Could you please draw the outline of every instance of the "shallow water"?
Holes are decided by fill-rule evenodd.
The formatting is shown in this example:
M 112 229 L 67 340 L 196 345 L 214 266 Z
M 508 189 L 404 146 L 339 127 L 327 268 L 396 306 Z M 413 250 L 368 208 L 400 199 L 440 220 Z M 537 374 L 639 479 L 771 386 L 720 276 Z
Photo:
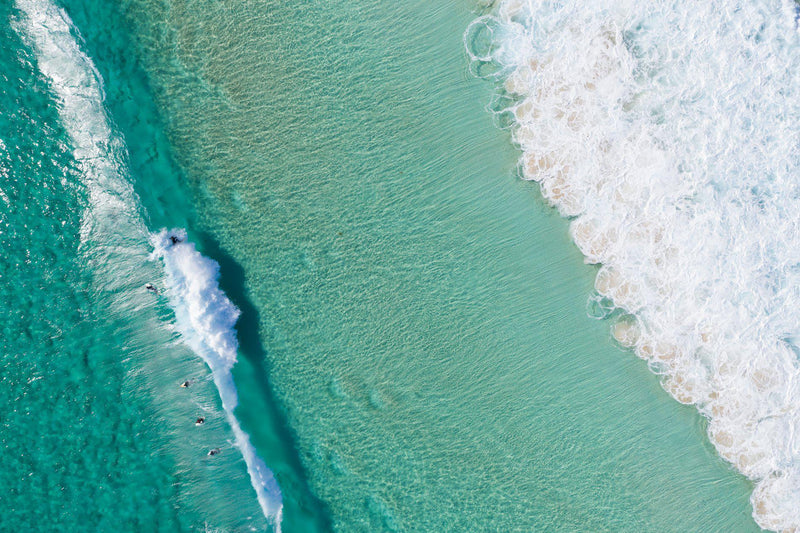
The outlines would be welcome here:
M 593 274 L 570 244 L 566 225 L 540 204 L 535 188 L 515 179 L 515 156 L 504 133 L 495 131 L 483 108 L 493 89 L 470 76 L 460 36 L 475 15 L 465 4 L 384 6 L 344 3 L 329 6 L 227 5 L 200 11 L 193 3 L 130 3 L 159 105 L 164 108 L 174 149 L 197 196 L 199 221 L 243 269 L 246 291 L 258 314 L 261 337 L 277 401 L 286 415 L 313 491 L 327 505 L 336 530 L 513 528 L 682 529 L 755 529 L 746 500 L 751 487 L 725 465 L 705 442 L 703 422 L 689 410 L 673 405 L 643 364 L 611 344 L 607 326 L 585 316 Z M 259 371 L 242 368 L 237 377 L 242 396 L 259 392 L 246 384 Z M 255 424 L 259 414 L 242 399 L 241 419 Z

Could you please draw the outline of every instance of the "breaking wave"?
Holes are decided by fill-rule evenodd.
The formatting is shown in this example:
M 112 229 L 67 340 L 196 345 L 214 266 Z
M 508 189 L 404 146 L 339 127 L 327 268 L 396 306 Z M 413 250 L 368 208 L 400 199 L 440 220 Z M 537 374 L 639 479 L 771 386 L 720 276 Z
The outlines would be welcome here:
M 218 287 L 219 265 L 214 261 L 200 254 L 193 243 L 187 241 L 186 231 L 180 230 L 164 230 L 152 237 L 154 249 L 153 256 L 162 260 L 165 268 L 167 287 L 166 294 L 176 315 L 177 327 L 184 340 L 208 365 L 221 398 L 224 411 L 236 438 L 236 444 L 243 456 L 261 507 L 266 517 L 271 518 L 279 531 L 282 513 L 281 492 L 273 474 L 258 455 L 234 415 L 238 400 L 231 370 L 237 359 L 238 342 L 234 328 L 240 312 Z
M 281 492 L 273 474 L 259 457 L 234 415 L 238 395 L 230 372 L 235 363 L 238 345 L 234 328 L 239 312 L 217 286 L 218 265 L 198 252 L 182 230 L 150 235 L 139 213 L 140 206 L 132 186 L 125 177 L 127 156 L 124 142 L 114 133 L 103 104 L 104 97 L 101 79 L 92 61 L 81 49 L 76 37 L 77 33 L 65 11 L 47 0 L 17 0 L 16 6 L 21 15 L 12 23 L 24 42 L 35 52 L 37 67 L 46 78 L 57 101 L 60 120 L 71 141 L 75 161 L 88 194 L 88 204 L 83 215 L 81 235 L 82 244 L 103 278 L 103 287 L 123 305 L 129 285 L 130 269 L 140 268 L 148 259 L 148 239 L 155 249 L 154 255 L 162 260 L 169 285 L 167 292 L 182 338 L 209 366 L 220 395 L 226 416 L 244 460 L 263 513 L 279 532 L 282 510 Z M 181 242 L 173 244 L 169 237 L 179 238 Z
M 502 82 L 491 109 L 522 151 L 519 170 L 526 179 L 538 181 L 543 197 L 570 221 L 571 236 L 589 263 L 601 264 L 595 282 L 599 307 L 614 308 L 612 334 L 663 376 L 663 386 L 678 402 L 695 405 L 708 420 L 708 435 L 720 454 L 756 484 L 751 500 L 754 518 L 763 529 L 800 531 L 800 205 L 800 44 L 795 3 L 789 0 L 690 3 L 674 2 L 505 0 L 470 25 L 464 37 L 474 73 Z

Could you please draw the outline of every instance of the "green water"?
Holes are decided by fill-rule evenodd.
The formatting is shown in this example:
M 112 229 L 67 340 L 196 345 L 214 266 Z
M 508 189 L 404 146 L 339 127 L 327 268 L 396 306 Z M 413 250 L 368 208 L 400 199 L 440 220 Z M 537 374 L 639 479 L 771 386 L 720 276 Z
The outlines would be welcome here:
M 467 1 L 328 2 L 125 0 L 117 4 L 92 0 L 64 1 L 106 85 L 106 108 L 130 149 L 129 171 L 148 227 L 186 226 L 205 253 L 221 263 L 223 288 L 244 313 L 239 324 L 241 356 L 234 373 L 241 398 L 237 416 L 283 488 L 285 531 L 753 531 L 748 482 L 722 462 L 707 442 L 701 417 L 670 399 L 643 362 L 612 344 L 607 324 L 585 314 L 594 274 L 568 239 L 567 223 L 544 205 L 534 186 L 515 177 L 516 151 L 483 108 L 496 88 L 469 75 L 461 35 L 475 15 Z M 218 463 L 203 462 L 204 447 L 229 438 L 203 364 L 156 324 L 172 320 L 164 305 L 142 303 L 135 315 L 109 319 L 77 245 L 82 197 L 47 89 L 13 58 L 4 57 L 4 108 L 24 106 L 25 120 L 2 114 L 4 154 L 17 174 L 0 175 L 0 188 L 29 209 L 3 208 L 2 260 L 4 382 L 3 436 L 7 459 L 0 480 L 8 495 L 0 529 L 40 528 L 41 517 L 62 530 L 187 530 L 210 526 L 235 531 L 264 527 L 241 461 L 231 452 Z M 203 437 L 183 422 L 203 408 L 210 420 Z M 174 385 L 187 376 L 199 380 L 188 396 Z M 7 136 L 41 144 L 12 151 Z M 136 334 L 141 324 L 153 324 L 152 332 Z M 26 383 L 39 372 L 51 377 Z M 15 40 L 4 25 L 2 39 Z

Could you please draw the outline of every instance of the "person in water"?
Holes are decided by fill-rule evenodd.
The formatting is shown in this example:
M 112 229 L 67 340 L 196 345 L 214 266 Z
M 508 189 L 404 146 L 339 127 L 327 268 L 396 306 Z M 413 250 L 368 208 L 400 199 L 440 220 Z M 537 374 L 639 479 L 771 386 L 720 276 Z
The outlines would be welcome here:
M 196 426 L 204 425 L 205 419 L 204 417 L 200 417 L 196 419 Z
M 171 235 L 169 238 L 173 246 L 174 245 L 175 245 L 181 242 L 182 242 L 180 238 L 174 235 Z
M 188 388 L 191 384 L 191 382 L 187 380 L 188 381 L 184 381 L 180 386 L 182 388 Z
M 145 285 L 146 290 L 147 290 L 154 293 L 154 294 L 158 294 L 158 289 L 153 285 L 149 283 Z
M 214 456 L 222 452 L 221 451 L 219 448 L 214 448 L 209 451 L 207 455 L 210 456 Z

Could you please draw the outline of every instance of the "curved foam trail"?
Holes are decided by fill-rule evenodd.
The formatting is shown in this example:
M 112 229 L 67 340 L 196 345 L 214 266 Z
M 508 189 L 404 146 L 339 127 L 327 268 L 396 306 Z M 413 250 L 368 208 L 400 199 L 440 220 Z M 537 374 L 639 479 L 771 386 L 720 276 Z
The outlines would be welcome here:
M 103 105 L 104 96 L 100 76 L 91 60 L 80 48 L 75 36 L 77 32 L 66 13 L 48 0 L 17 0 L 16 6 L 21 15 L 14 22 L 15 29 L 36 54 L 38 68 L 50 82 L 51 89 L 58 100 L 61 123 L 71 139 L 74 157 L 89 195 L 89 204 L 83 215 L 81 238 L 84 244 L 104 240 L 107 246 L 89 247 L 93 254 L 105 255 L 97 260 L 97 268 L 105 273 L 103 286 L 112 292 L 126 289 L 126 277 L 115 270 L 116 261 L 144 261 L 148 258 L 147 242 L 149 238 L 157 256 L 163 260 L 170 287 L 169 295 L 183 339 L 209 366 L 220 394 L 227 418 L 245 462 L 260 505 L 265 516 L 279 532 L 283 507 L 281 493 L 273 474 L 260 458 L 233 413 L 238 401 L 231 370 L 236 360 L 237 342 L 234 327 L 239 312 L 217 286 L 218 264 L 200 254 L 181 231 L 149 235 L 138 211 L 138 201 L 131 185 L 124 177 L 126 152 L 123 142 L 113 131 Z M 172 247 L 169 236 L 180 235 L 182 242 Z
M 208 365 L 220 394 L 227 418 L 236 438 L 236 444 L 244 458 L 261 507 L 265 515 L 273 521 L 279 532 L 282 512 L 282 498 L 280 489 L 273 475 L 250 443 L 249 436 L 243 431 L 234 415 L 238 400 L 231 370 L 236 361 L 238 344 L 234 328 L 240 312 L 218 287 L 219 267 L 217 263 L 199 253 L 193 243 L 187 241 L 186 232 L 182 230 L 164 230 L 152 237 L 154 256 L 162 260 L 164 264 L 168 288 L 167 294 L 176 315 L 177 326 L 185 341 Z
M 22 16 L 12 22 L 23 41 L 35 51 L 38 69 L 49 81 L 53 92 L 59 103 L 59 115 L 62 125 L 72 141 L 73 155 L 89 195 L 89 205 L 82 218 L 81 239 L 85 243 L 95 235 L 121 233 L 139 238 L 147 233 L 138 216 L 136 196 L 131 185 L 120 173 L 126 154 L 123 142 L 113 134 L 103 105 L 104 97 L 99 74 L 90 58 L 82 51 L 73 33 L 73 27 L 66 13 L 46 0 L 17 0 L 16 5 Z M 120 223 L 125 228 L 117 228 Z
M 514 140 L 523 152 L 520 163 L 524 178 L 538 181 L 545 199 L 571 220 L 570 232 L 589 263 L 602 263 L 595 282 L 596 291 L 627 314 L 612 327 L 618 342 L 633 349 L 664 377 L 664 388 L 681 403 L 693 404 L 709 421 L 709 437 L 721 455 L 756 483 L 752 499 L 754 518 L 763 529 L 800 531 L 800 203 L 800 39 L 795 2 L 787 0 L 690 3 L 680 2 L 501 0 L 491 15 L 478 18 L 465 33 L 465 43 L 477 73 L 489 71 L 502 83 L 500 112 L 511 121 Z

